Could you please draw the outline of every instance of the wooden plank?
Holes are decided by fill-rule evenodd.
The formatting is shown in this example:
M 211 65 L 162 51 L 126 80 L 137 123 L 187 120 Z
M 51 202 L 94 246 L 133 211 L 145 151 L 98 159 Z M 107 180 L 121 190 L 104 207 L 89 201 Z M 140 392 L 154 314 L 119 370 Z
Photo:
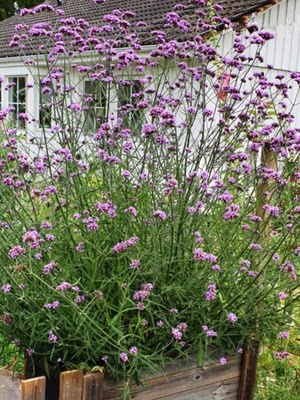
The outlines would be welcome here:
M 45 375 L 40 377 L 34 378 L 21 381 L 21 400 L 45 400 L 46 383 L 46 379 Z
M 194 370 L 199 368 L 197 360 L 197 356 L 193 355 L 187 357 L 183 359 L 176 359 L 173 361 L 166 364 L 165 370 L 157 371 L 150 371 L 147 369 L 141 373 L 142 379 L 146 383 L 148 379 L 152 380 L 156 378 L 165 380 L 170 375 L 182 371 L 186 372 L 190 370 Z M 209 354 L 210 359 L 206 360 L 202 368 L 204 370 L 220 366 L 218 360 L 222 355 L 215 351 L 210 351 Z M 104 382 L 104 391 L 108 390 L 112 388 L 122 388 L 122 382 L 117 382 L 107 376 L 106 375 Z M 241 355 L 236 355 L 234 356 L 227 356 L 227 367 L 231 365 L 240 365 Z
M 81 400 L 82 398 L 82 391 L 83 375 L 83 371 L 81 370 L 70 370 L 72 371 L 67 371 L 60 374 L 60 389 L 59 400 Z
M 233 397 L 237 399 L 238 394 L 239 382 L 240 377 L 228 381 L 222 382 L 218 387 L 213 394 L 215 400 L 226 400 Z
M 137 400 L 158 400 L 162 399 L 169 398 L 177 399 L 182 393 L 186 393 L 193 390 L 198 392 L 199 399 L 202 399 L 202 392 L 208 391 L 209 392 L 213 392 L 215 385 L 219 385 L 226 382 L 226 378 L 229 377 L 229 381 L 233 375 L 225 375 L 224 380 L 220 381 L 220 377 L 215 374 L 213 376 L 207 377 L 202 382 L 201 377 L 196 383 L 193 377 L 188 378 L 184 380 L 180 380 L 177 382 L 170 382 L 163 386 L 158 389 L 151 387 L 146 390 L 142 392 L 137 394 L 133 391 L 132 399 Z M 236 393 L 237 395 L 238 390 L 237 388 Z
M 200 394 L 202 389 L 210 385 L 219 385 L 222 383 L 239 377 L 240 373 L 239 358 L 228 359 L 228 363 L 222 367 L 216 360 L 213 364 L 205 365 L 202 368 L 196 367 L 185 369 L 184 365 L 176 371 L 172 371 L 171 374 L 167 369 L 165 374 L 143 380 L 145 386 L 134 386 L 132 389 L 132 399 L 139 400 L 151 400 L 167 398 L 170 396 L 176 399 L 176 395 L 189 391 L 198 390 Z M 112 381 L 110 382 L 104 382 L 104 387 L 103 400 L 113 400 L 117 399 L 121 391 L 121 385 L 116 386 Z
M 164 397 L 163 396 L 162 400 L 228 400 L 233 398 L 236 400 L 237 397 L 239 378 L 234 379 L 223 383 L 217 383 L 209 386 L 203 387 L 200 391 L 198 388 L 194 390 L 183 392 L 178 394 L 174 397 L 173 395 Z
M 83 391 L 82 400 L 102 400 L 103 386 L 103 382 L 104 374 L 100 372 L 96 372 L 98 373 L 90 373 L 83 376 Z

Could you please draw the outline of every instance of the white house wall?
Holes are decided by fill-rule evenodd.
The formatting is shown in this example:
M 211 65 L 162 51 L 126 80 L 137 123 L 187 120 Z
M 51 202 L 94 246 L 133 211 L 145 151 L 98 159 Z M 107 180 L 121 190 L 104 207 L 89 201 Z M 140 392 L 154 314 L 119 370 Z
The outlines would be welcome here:
M 300 70 L 300 0 L 283 0 L 278 4 L 271 7 L 264 12 L 252 16 L 249 22 L 256 23 L 258 26 L 275 34 L 275 39 L 268 42 L 264 47 L 261 53 L 264 58 L 264 64 L 270 64 L 274 66 L 274 69 L 285 71 Z M 223 54 L 227 54 L 232 47 L 233 40 L 233 36 L 231 32 L 227 32 L 222 36 L 220 43 L 221 50 Z M 253 46 L 252 55 L 254 54 L 254 48 Z
M 271 7 L 264 12 L 252 16 L 249 22 L 253 22 L 265 30 L 273 32 L 276 38 L 266 43 L 261 53 L 264 59 L 263 65 L 254 68 L 258 71 L 262 71 L 271 78 L 275 78 L 275 75 L 282 74 L 289 80 L 291 71 L 295 71 L 300 72 L 300 0 L 283 0 L 278 4 Z M 233 41 L 233 36 L 232 32 L 227 32 L 220 38 L 220 50 L 222 54 L 227 55 L 232 47 Z M 294 83 L 290 93 L 291 103 L 300 102 L 300 98 L 297 98 L 298 92 L 298 85 Z M 293 114 L 295 117 L 295 125 L 300 127 L 300 105 L 293 107 Z M 248 53 L 253 57 L 256 49 L 253 45 Z M 266 66 L 271 64 L 274 70 L 269 70 Z
M 274 77 L 276 74 L 281 73 L 288 77 L 291 70 L 300 71 L 300 0 L 283 0 L 277 5 L 273 6 L 266 11 L 252 17 L 252 21 L 267 30 L 274 32 L 276 36 L 275 40 L 268 42 L 262 53 L 265 60 L 264 64 L 271 64 L 275 67 L 273 71 L 269 71 L 263 66 L 258 67 L 258 70 L 262 70 Z M 21 62 L 14 59 L 0 60 L 0 75 L 5 77 L 4 85 L 2 85 L 2 105 L 4 108 L 8 106 L 8 92 L 4 88 L 8 82 L 9 76 L 27 76 L 27 83 L 34 83 L 34 71 L 31 73 Z M 39 119 L 39 90 L 36 86 L 32 89 L 28 89 L 27 104 L 27 110 L 29 115 L 37 120 Z M 233 37 L 231 32 L 224 33 L 220 40 L 220 50 L 225 56 L 232 49 Z M 300 127 L 300 107 L 298 106 L 294 111 L 296 118 L 296 124 Z M 75 85 L 80 78 L 72 71 L 72 79 Z M 292 97 L 295 97 L 298 88 L 294 85 Z M 170 80 L 174 79 L 175 73 L 173 70 L 172 76 Z M 181 120 L 183 116 L 177 115 L 178 119 Z M 35 128 L 38 132 L 38 123 Z M 113 108 L 117 108 L 115 103 Z M 112 109 L 111 111 L 117 111 Z
M 271 41 L 266 45 L 262 54 L 264 56 L 266 64 L 272 64 L 275 69 L 286 71 L 295 70 L 300 71 L 300 0 L 285 0 L 263 13 L 256 16 L 255 21 L 259 26 L 263 26 L 265 29 L 270 30 L 275 33 L 276 39 Z

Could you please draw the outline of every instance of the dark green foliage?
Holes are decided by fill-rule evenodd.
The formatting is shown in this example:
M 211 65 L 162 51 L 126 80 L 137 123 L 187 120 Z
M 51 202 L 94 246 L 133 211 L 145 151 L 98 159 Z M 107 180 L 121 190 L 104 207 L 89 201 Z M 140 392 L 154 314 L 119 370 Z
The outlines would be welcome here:
M 14 15 L 14 6 L 15 0 L 0 0 L 0 20 L 3 20 L 13 15 Z M 23 8 L 30 8 L 43 2 L 45 0 L 18 0 L 17 2 L 20 9 Z

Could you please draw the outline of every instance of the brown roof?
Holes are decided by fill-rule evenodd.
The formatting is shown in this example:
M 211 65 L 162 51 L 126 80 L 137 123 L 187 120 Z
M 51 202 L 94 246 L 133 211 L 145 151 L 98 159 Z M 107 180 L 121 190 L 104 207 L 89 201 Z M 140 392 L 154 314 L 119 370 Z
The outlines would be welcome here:
M 101 24 L 103 16 L 117 9 L 121 11 L 133 11 L 135 15 L 132 20 L 133 22 L 144 21 L 148 23 L 149 27 L 146 31 L 149 32 L 154 29 L 162 29 L 163 27 L 165 14 L 171 11 L 174 5 L 180 3 L 188 6 L 184 12 L 192 15 L 195 6 L 191 5 L 188 0 L 107 0 L 102 4 L 96 4 L 91 0 L 63 0 L 63 5 L 60 7 L 66 12 L 64 17 L 84 18 L 92 24 Z M 15 48 L 9 48 L 8 44 L 12 36 L 16 33 L 14 28 L 17 23 L 22 22 L 30 25 L 37 22 L 54 22 L 54 13 L 40 13 L 34 16 L 30 15 L 24 17 L 14 16 L 5 20 L 0 22 L 0 58 L 5 58 L 19 55 L 19 50 Z M 224 10 L 221 15 L 233 21 L 239 21 L 242 17 L 257 11 L 261 11 L 261 7 L 269 6 L 279 1 L 277 0 L 218 0 L 216 2 L 222 5 Z M 57 0 L 48 0 L 44 2 L 53 5 L 57 5 Z M 26 53 L 31 54 L 35 52 L 27 48 Z

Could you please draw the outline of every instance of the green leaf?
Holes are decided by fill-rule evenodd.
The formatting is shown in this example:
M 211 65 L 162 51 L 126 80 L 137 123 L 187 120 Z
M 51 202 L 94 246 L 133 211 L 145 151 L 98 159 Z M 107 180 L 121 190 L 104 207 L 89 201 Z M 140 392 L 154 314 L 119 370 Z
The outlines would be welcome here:
M 207 341 L 205 340 L 200 339 L 198 343 L 198 347 L 197 362 L 199 367 L 201 367 L 205 364 L 204 363 L 206 357 L 207 345 Z

